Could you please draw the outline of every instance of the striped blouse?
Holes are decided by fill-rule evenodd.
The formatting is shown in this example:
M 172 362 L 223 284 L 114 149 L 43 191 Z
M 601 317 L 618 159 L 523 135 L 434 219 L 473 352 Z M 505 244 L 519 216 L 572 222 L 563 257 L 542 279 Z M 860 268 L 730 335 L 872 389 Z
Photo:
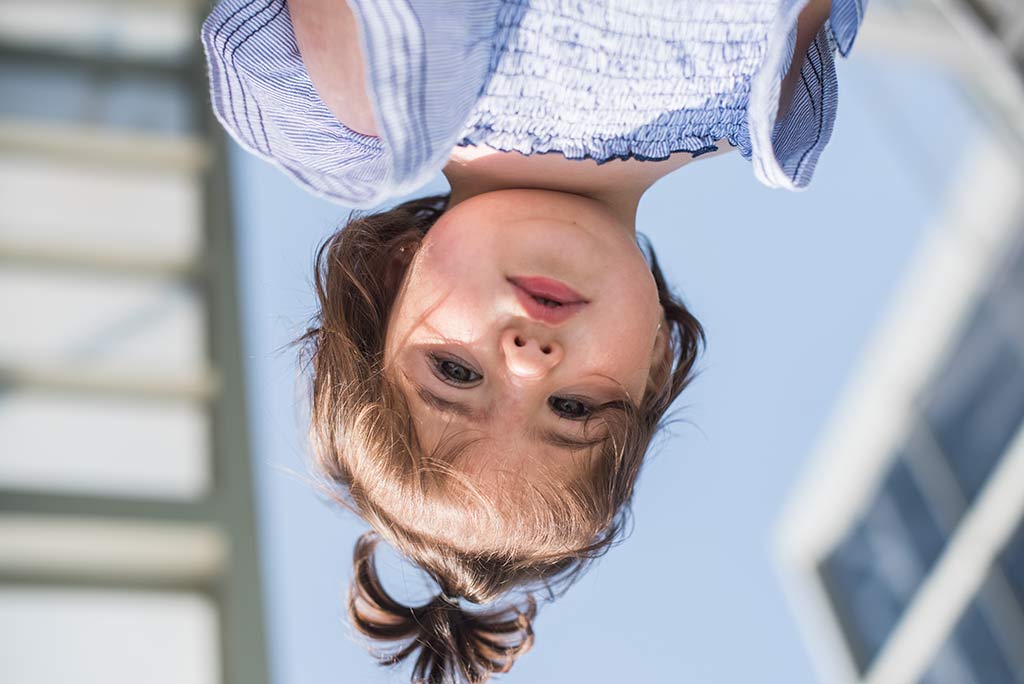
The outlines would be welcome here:
M 838 103 L 834 52 L 847 56 L 862 20 L 866 0 L 832 0 L 831 15 L 808 48 L 793 100 L 785 115 L 777 118 L 780 84 L 793 58 L 798 16 L 808 0 L 354 0 L 349 0 L 361 31 L 369 95 L 378 119 L 379 138 L 351 131 L 331 113 L 316 92 L 302 63 L 285 0 L 222 0 L 203 24 L 202 35 L 209 71 L 212 103 L 217 118 L 241 146 L 278 166 L 312 192 L 352 207 L 370 207 L 418 188 L 436 176 L 455 145 L 483 145 L 524 154 L 558 152 L 568 158 L 661 160 L 678 151 L 701 155 L 724 137 L 751 161 L 757 179 L 769 186 L 794 190 L 806 187 L 831 133 Z

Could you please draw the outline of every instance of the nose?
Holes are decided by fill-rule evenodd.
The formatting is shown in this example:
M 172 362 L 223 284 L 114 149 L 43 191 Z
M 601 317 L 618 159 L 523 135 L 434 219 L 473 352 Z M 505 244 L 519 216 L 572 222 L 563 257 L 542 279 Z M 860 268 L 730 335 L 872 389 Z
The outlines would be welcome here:
M 510 373 L 522 378 L 538 378 L 551 371 L 563 359 L 563 349 L 559 343 L 522 329 L 510 328 L 502 332 L 500 342 L 502 351 Z

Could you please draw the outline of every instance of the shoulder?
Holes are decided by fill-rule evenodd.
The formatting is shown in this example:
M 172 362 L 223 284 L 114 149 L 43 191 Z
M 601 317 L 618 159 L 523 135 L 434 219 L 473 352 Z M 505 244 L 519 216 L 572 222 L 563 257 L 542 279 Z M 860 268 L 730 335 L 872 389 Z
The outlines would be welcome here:
M 288 6 L 297 43 L 311 82 L 328 109 L 349 129 L 370 136 L 378 136 L 378 125 L 367 89 L 365 65 L 357 21 L 346 0 L 288 0 Z
M 781 84 L 777 116 L 783 116 L 787 111 L 803 65 L 803 57 L 811 44 L 822 28 L 831 11 L 832 0 L 809 0 L 801 12 L 797 24 L 797 34 L 793 60 Z
M 390 190 L 388 183 L 393 165 L 391 156 L 380 138 L 361 134 L 343 125 L 318 96 L 301 59 L 288 7 L 283 0 L 220 0 L 203 23 L 201 33 L 210 84 L 210 103 L 221 126 L 246 150 L 275 165 L 309 191 L 355 208 L 377 204 Z

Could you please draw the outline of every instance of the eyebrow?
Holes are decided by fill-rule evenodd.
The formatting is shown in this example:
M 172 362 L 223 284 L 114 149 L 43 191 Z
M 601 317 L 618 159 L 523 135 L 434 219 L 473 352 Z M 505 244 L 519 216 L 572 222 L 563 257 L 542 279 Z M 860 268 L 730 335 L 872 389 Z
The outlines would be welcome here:
M 590 439 L 581 439 L 569 437 L 552 430 L 545 430 L 537 433 L 537 438 L 549 445 L 557 448 L 577 451 L 587 449 L 598 445 L 606 441 L 606 437 Z
M 423 386 L 416 383 L 415 387 L 417 396 L 430 407 L 438 411 L 470 419 L 478 422 L 484 419 L 485 415 L 460 402 L 447 400 L 435 394 Z M 550 446 L 561 449 L 576 450 L 583 450 L 603 443 L 607 437 L 588 439 L 581 439 L 567 436 L 554 430 L 540 430 L 533 433 L 536 438 Z

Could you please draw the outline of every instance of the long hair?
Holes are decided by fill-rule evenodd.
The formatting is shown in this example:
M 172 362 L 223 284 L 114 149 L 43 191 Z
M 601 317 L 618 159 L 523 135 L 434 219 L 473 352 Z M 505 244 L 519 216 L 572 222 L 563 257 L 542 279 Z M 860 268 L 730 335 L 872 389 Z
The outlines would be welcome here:
M 448 206 L 447 195 L 408 201 L 388 211 L 355 217 L 322 244 L 315 259 L 314 278 L 319 310 L 301 342 L 310 386 L 310 436 L 316 467 L 336 500 L 366 521 L 371 529 L 356 543 L 348 609 L 353 626 L 376 643 L 392 644 L 393 649 L 375 651 L 380 663 L 392 666 L 415 655 L 413 680 L 433 684 L 486 681 L 491 673 L 506 671 L 533 643 L 532 621 L 538 608 L 532 592 L 543 591 L 550 601 L 564 593 L 590 564 L 619 540 L 631 516 L 631 495 L 647 449 L 669 406 L 691 380 L 704 333 L 698 321 L 669 289 L 652 248 L 644 245 L 663 311 L 664 357 L 654 363 L 646 391 L 638 403 L 623 402 L 605 437 L 589 454 L 579 455 L 574 475 L 513 480 L 496 492 L 484 492 L 454 464 L 465 445 L 449 444 L 425 454 L 419 447 L 404 397 L 385 372 L 383 360 L 388 318 L 402 280 L 402 263 Z M 441 592 L 427 604 L 409 607 L 395 600 L 382 586 L 372 557 L 381 538 L 430 575 L 439 585 Z M 524 603 L 468 610 L 458 605 L 457 596 L 477 605 L 492 604 L 513 590 L 526 595 Z

